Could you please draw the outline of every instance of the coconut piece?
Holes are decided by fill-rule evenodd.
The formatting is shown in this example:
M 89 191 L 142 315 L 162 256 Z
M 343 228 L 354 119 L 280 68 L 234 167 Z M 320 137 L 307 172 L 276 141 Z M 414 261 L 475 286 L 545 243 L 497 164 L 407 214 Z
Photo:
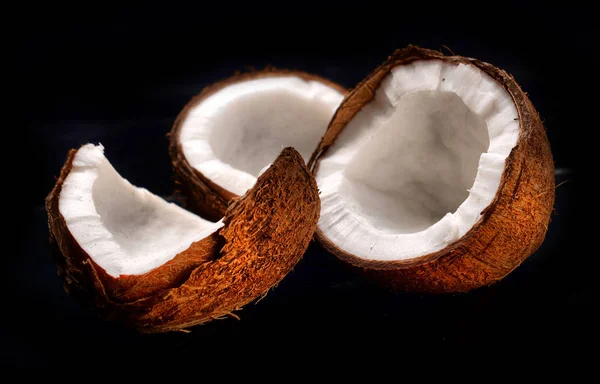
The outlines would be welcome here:
M 545 237 L 554 201 L 554 167 L 548 140 L 540 118 L 530 101 L 511 75 L 491 65 L 472 58 L 445 56 L 438 52 L 410 46 L 393 55 L 349 93 L 332 119 L 326 133 L 309 163 L 319 185 L 322 209 L 316 233 L 317 239 L 336 256 L 396 289 L 430 292 L 465 291 L 495 282 L 507 275 L 539 247 Z
M 294 146 L 307 161 L 323 135 L 330 119 L 343 98 L 345 91 L 341 86 L 318 76 L 296 71 L 268 69 L 264 71 L 240 74 L 207 87 L 187 104 L 179 114 L 170 133 L 170 153 L 176 180 L 182 193 L 193 210 L 212 220 L 218 220 L 226 212 L 228 201 L 243 194 L 254 185 L 259 174 L 284 146 Z
M 67 292 L 82 296 L 93 303 L 105 317 L 121 320 L 142 332 L 159 332 L 183 329 L 231 313 L 266 293 L 284 277 L 301 258 L 311 239 L 318 219 L 320 206 L 316 184 L 298 152 L 291 148 L 285 148 L 269 168 L 259 177 L 255 186 L 231 204 L 225 216 L 217 223 L 209 222 L 130 183 L 119 175 L 104 156 L 102 147 L 88 144 L 71 151 L 58 179 L 46 202 L 51 238 L 59 248 L 58 269 L 63 278 Z

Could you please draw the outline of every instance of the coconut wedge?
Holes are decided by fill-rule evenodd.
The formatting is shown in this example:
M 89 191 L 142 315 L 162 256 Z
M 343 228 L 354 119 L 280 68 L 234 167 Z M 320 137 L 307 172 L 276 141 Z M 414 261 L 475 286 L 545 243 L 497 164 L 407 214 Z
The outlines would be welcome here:
M 548 140 L 540 118 L 530 101 L 511 75 L 485 62 L 460 56 L 445 56 L 435 51 L 410 46 L 395 53 L 348 94 L 335 114 L 309 163 L 319 185 L 322 208 L 316 235 L 323 246 L 343 260 L 396 289 L 426 292 L 454 292 L 465 291 L 492 283 L 506 276 L 538 248 L 544 239 L 554 203 L 554 165 Z
M 343 98 L 345 91 L 342 87 L 321 77 L 297 71 L 270 70 L 241 74 L 209 86 L 187 104 L 178 116 L 170 133 L 170 154 L 177 183 L 190 208 L 207 218 L 217 220 L 223 216 L 231 199 L 242 195 L 254 185 L 259 174 L 285 146 L 293 146 L 307 160 L 321 139 L 333 114 Z
M 264 295 L 286 275 L 301 258 L 311 239 L 319 216 L 320 205 L 315 180 L 305 166 L 300 154 L 291 148 L 286 148 L 243 196 L 232 201 L 224 217 L 216 223 L 205 220 L 130 183 L 119 175 L 104 156 L 103 147 L 89 144 L 70 152 L 55 186 L 45 201 L 51 237 L 59 249 L 58 266 L 68 292 L 79 295 L 92 302 L 103 315 L 120 320 L 144 333 L 180 330 L 231 313 L 257 298 Z

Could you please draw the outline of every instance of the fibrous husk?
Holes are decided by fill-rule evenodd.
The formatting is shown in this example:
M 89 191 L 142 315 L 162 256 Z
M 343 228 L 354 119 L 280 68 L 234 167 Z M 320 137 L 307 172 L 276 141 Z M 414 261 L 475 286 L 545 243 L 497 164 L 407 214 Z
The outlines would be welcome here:
M 213 182 L 196 169 L 191 166 L 185 157 L 179 139 L 180 130 L 190 110 L 220 90 L 236 83 L 270 77 L 289 76 L 297 77 L 306 81 L 316 81 L 334 88 L 342 93 L 347 92 L 344 88 L 333 82 L 317 75 L 295 70 L 277 69 L 272 66 L 263 70 L 237 74 L 231 77 L 207 86 L 197 95 L 191 99 L 179 113 L 169 134 L 169 151 L 174 172 L 174 177 L 181 195 L 191 210 L 210 220 L 218 220 L 225 214 L 229 202 L 239 196 L 221 187 Z
M 206 238 L 194 243 L 172 260 L 145 274 L 114 277 L 109 275 L 85 253 L 71 234 L 59 209 L 58 203 L 63 183 L 71 170 L 76 150 L 71 150 L 55 186 L 46 199 L 46 207 L 51 238 L 58 248 L 58 269 L 67 291 L 92 302 L 104 317 L 122 321 L 142 332 L 147 333 L 181 330 L 239 310 L 244 305 L 264 295 L 286 275 L 301 258 L 311 239 L 319 216 L 320 206 L 316 184 L 298 152 L 291 148 L 285 148 L 269 169 L 260 176 L 255 186 L 242 197 L 233 200 L 226 211 L 223 228 Z
M 518 113 L 520 131 L 517 143 L 506 160 L 505 167 L 497 193 L 476 224 L 463 237 L 440 251 L 412 259 L 393 261 L 365 260 L 343 251 L 328 239 L 317 226 L 316 237 L 325 248 L 360 271 L 395 289 L 422 292 L 455 292 L 466 291 L 492 283 L 504 277 L 517 267 L 540 246 L 545 237 L 553 207 L 555 194 L 554 166 L 549 143 L 541 119 L 526 94 L 510 74 L 487 63 L 471 58 L 456 56 L 446 56 L 436 51 L 410 46 L 405 49 L 396 51 L 388 60 L 357 85 L 346 97 L 334 115 L 325 135 L 309 161 L 309 168 L 317 175 L 320 160 L 339 135 L 362 107 L 372 100 L 379 85 L 394 67 L 404 65 L 419 60 L 443 60 L 449 63 L 473 65 L 490 76 L 511 95 Z

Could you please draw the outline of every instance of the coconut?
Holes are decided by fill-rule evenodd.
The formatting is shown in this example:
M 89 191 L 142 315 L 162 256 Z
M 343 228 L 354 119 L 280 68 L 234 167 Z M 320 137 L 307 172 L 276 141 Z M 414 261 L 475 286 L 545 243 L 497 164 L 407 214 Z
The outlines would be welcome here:
M 342 87 L 321 77 L 297 71 L 271 69 L 262 71 L 240 74 L 207 87 L 189 102 L 178 115 L 170 133 L 170 154 L 178 188 L 190 208 L 205 217 L 216 221 L 223 216 L 230 200 L 242 195 L 254 185 L 259 174 L 285 146 L 293 146 L 307 160 L 321 139 L 332 116 L 343 98 L 345 91 Z
M 319 185 L 322 209 L 315 235 L 325 248 L 360 270 L 395 289 L 425 292 L 460 292 L 490 284 L 506 276 L 538 248 L 545 237 L 554 202 L 554 165 L 548 140 L 540 118 L 526 94 L 508 73 L 489 64 L 472 58 L 444 55 L 436 51 L 411 46 L 396 52 L 349 93 L 336 112 L 309 163 Z
M 205 220 L 143 189 L 134 186 L 120 176 L 105 157 L 103 147 L 88 144 L 70 152 L 56 184 L 45 201 L 51 238 L 58 248 L 58 268 L 68 292 L 91 301 L 104 317 L 120 320 L 144 333 L 180 330 L 229 314 L 266 293 L 282 279 L 301 258 L 311 239 L 318 219 L 320 206 L 316 184 L 298 152 L 291 148 L 285 148 L 273 163 L 257 180 L 256 185 L 231 203 L 224 217 L 216 223 Z

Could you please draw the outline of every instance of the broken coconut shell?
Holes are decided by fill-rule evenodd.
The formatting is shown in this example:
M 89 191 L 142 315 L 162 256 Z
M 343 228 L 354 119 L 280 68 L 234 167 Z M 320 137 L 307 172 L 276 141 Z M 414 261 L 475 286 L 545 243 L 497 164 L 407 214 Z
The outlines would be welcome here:
M 285 148 L 271 166 L 258 179 L 256 185 L 243 196 L 232 201 L 223 219 L 224 227 L 211 235 L 193 244 L 170 261 L 146 273 L 139 275 L 122 275 L 116 278 L 105 272 L 79 245 L 72 235 L 59 209 L 59 199 L 64 182 L 71 171 L 77 150 L 71 150 L 53 189 L 45 200 L 51 239 L 58 249 L 58 271 L 63 278 L 66 291 L 93 303 L 103 317 L 119 320 L 144 333 L 150 333 L 180 330 L 229 314 L 256 299 L 263 296 L 287 274 L 301 258 L 311 239 L 319 216 L 320 205 L 315 180 L 305 166 L 301 156 L 292 148 Z
M 479 219 L 466 234 L 441 250 L 418 257 L 399 260 L 376 260 L 362 258 L 343 250 L 323 233 L 320 221 L 316 231 L 316 237 L 325 248 L 360 271 L 394 289 L 434 293 L 466 291 L 493 283 L 503 278 L 517 267 L 543 243 L 553 208 L 555 194 L 554 167 L 549 143 L 541 119 L 526 94 L 515 81 L 514 77 L 490 64 L 471 58 L 456 56 L 446 56 L 436 51 L 410 46 L 405 49 L 396 51 L 388 60 L 357 85 L 346 97 L 332 119 L 326 133 L 309 162 L 309 167 L 315 175 L 320 188 L 319 165 L 339 136 L 362 108 L 374 99 L 377 90 L 393 68 L 425 60 L 441 60 L 446 63 L 474 66 L 489 76 L 511 96 L 517 112 L 519 129 L 517 141 L 507 157 L 496 194 L 490 204 L 482 211 Z
M 177 187 L 185 204 L 193 211 L 208 219 L 215 221 L 220 219 L 225 214 L 229 202 L 238 197 L 238 195 L 220 186 L 191 165 L 184 153 L 180 139 L 180 135 L 182 127 L 191 110 L 218 92 L 232 85 L 254 80 L 283 77 L 297 78 L 309 82 L 317 82 L 343 95 L 347 92 L 343 87 L 329 80 L 317 75 L 295 70 L 278 69 L 270 67 L 263 70 L 237 74 L 231 77 L 208 86 L 188 102 L 178 115 L 169 134 L 169 151 L 174 172 L 174 176 Z M 288 142 L 285 146 L 296 146 L 294 142 Z M 307 155 L 306 160 L 312 150 L 311 146 Z M 323 134 L 319 133 L 317 141 Z

